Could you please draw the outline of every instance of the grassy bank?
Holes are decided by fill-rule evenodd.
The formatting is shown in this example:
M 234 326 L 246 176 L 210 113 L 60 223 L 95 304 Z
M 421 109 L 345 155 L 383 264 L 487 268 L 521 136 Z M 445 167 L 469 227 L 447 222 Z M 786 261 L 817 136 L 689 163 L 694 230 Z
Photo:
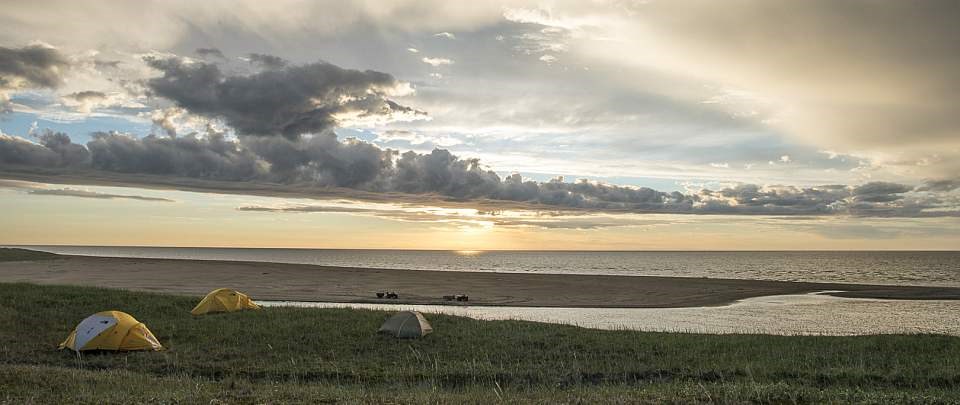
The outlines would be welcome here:
M 0 284 L 0 337 L 0 402 L 18 403 L 107 402 L 207 402 L 217 399 L 232 403 L 267 402 L 488 402 L 497 401 L 562 402 L 633 401 L 665 402 L 762 402 L 887 401 L 960 402 L 960 338 L 940 336 L 790 337 L 747 335 L 705 335 L 603 331 L 517 321 L 480 321 L 451 316 L 427 315 L 436 332 L 419 341 L 399 341 L 374 333 L 388 313 L 366 310 L 270 308 L 261 311 L 194 317 L 188 313 L 197 300 L 192 298 L 79 287 L 44 287 L 28 284 Z M 90 353 L 80 357 L 54 348 L 85 316 L 106 309 L 121 309 L 144 321 L 167 348 L 166 352 Z
M 0 261 L 18 261 L 37 260 L 54 259 L 61 256 L 52 253 L 18 248 L 0 248 Z

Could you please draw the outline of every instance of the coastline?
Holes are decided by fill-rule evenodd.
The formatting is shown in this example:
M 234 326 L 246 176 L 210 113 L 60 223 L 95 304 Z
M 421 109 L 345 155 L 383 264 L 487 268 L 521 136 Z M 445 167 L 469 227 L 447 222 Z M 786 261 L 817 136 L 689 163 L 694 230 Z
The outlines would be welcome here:
M 116 288 L 194 296 L 203 295 L 215 288 L 228 287 L 246 292 L 257 300 L 400 304 L 456 305 L 442 299 L 444 295 L 467 294 L 471 306 L 576 307 L 584 308 L 671 308 L 727 305 L 742 299 L 762 296 L 806 293 L 829 290 L 841 290 L 830 295 L 853 298 L 906 299 L 943 299 L 960 300 L 960 288 L 800 282 L 756 280 L 639 276 L 540 274 L 354 268 L 282 263 L 165 259 L 121 258 L 64 255 L 44 260 L 0 262 L 0 282 L 25 282 L 47 285 L 71 285 Z M 376 299 L 376 291 L 396 291 L 401 297 L 396 300 Z

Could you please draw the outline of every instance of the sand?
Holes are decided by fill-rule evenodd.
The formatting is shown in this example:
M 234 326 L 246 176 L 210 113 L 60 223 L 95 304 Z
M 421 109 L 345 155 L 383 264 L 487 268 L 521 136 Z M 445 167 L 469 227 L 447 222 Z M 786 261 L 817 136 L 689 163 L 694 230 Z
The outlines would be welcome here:
M 443 295 L 468 294 L 470 305 L 569 307 L 676 307 L 725 305 L 740 299 L 769 295 L 794 294 L 830 290 L 842 290 L 847 292 L 835 294 L 851 297 L 909 299 L 960 299 L 960 288 L 886 286 L 721 279 L 629 276 L 530 274 L 371 269 L 251 262 L 62 256 L 51 260 L 0 262 L 0 282 L 27 282 L 40 284 L 92 286 L 200 296 L 215 288 L 228 287 L 240 290 L 259 300 L 283 300 L 339 302 L 387 302 L 417 304 L 452 304 L 442 299 Z M 396 291 L 401 299 L 388 301 L 375 298 L 376 291 Z

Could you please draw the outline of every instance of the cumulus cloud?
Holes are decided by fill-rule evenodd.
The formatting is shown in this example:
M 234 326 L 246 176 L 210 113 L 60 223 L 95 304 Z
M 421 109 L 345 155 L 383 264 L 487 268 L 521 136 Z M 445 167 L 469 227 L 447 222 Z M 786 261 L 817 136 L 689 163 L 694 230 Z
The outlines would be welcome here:
M 14 48 L 0 47 L 0 113 L 7 112 L 11 109 L 8 91 L 33 88 L 57 88 L 63 83 L 63 75 L 69 67 L 69 60 L 56 49 L 45 45 L 31 45 L 23 48 Z
M 204 136 L 194 134 L 177 137 L 160 137 L 152 135 L 142 138 L 136 138 L 127 134 L 98 132 L 92 135 L 92 140 L 85 146 L 90 155 L 90 166 L 95 169 L 111 172 L 126 173 L 139 173 L 194 178 L 239 181 L 249 180 L 261 177 L 265 171 L 259 159 L 250 151 L 231 141 L 226 140 L 222 133 L 212 131 Z
M 754 215 L 836 215 L 890 217 L 915 217 L 960 216 L 960 198 L 948 193 L 919 192 L 907 185 L 885 182 L 872 182 L 857 186 L 835 185 L 808 187 L 744 184 L 717 190 L 702 189 L 691 193 L 665 192 L 643 187 L 627 187 L 582 180 L 567 183 L 561 176 L 546 182 L 535 182 L 515 173 L 503 178 L 476 159 L 463 159 L 441 148 L 425 154 L 409 151 L 402 154 L 351 138 L 340 141 L 332 131 L 290 139 L 278 136 L 243 136 L 234 141 L 211 129 L 205 134 L 138 138 L 120 133 L 96 133 L 86 146 L 73 144 L 66 135 L 49 131 L 39 136 L 40 144 L 7 135 L 0 136 L 0 164 L 46 169 L 69 166 L 92 169 L 97 173 L 117 173 L 126 182 L 148 181 L 133 175 L 146 174 L 167 177 L 167 184 L 180 184 L 203 189 L 204 183 L 193 180 L 220 181 L 215 190 L 227 183 L 243 188 L 258 182 L 276 184 L 283 190 L 311 190 L 316 187 L 331 187 L 355 191 L 355 198 L 404 200 L 418 195 L 439 203 L 452 202 L 490 206 L 517 204 L 528 209 L 535 207 L 613 212 Z M 80 170 L 79 176 L 98 176 Z
M 224 121 L 240 135 L 268 136 L 281 135 L 289 139 L 296 139 L 307 133 L 319 133 L 332 128 L 337 124 L 339 115 L 352 115 L 363 117 L 421 113 L 392 101 L 388 97 L 410 88 L 388 74 L 369 70 L 363 71 L 344 69 L 328 63 L 318 63 L 273 69 L 246 76 L 224 75 L 216 65 L 177 58 L 148 58 L 149 65 L 162 72 L 162 76 L 150 80 L 146 83 L 152 92 L 173 102 L 178 106 L 194 114 Z
M 177 134 L 177 128 L 174 120 L 183 114 L 183 110 L 179 108 L 174 107 L 152 111 L 151 120 L 156 127 L 158 127 L 165 132 L 168 136 L 175 137 Z
M 348 139 L 342 142 L 331 131 L 297 140 L 292 140 L 280 137 L 248 137 L 241 140 L 245 149 L 252 152 L 269 164 L 270 174 L 276 181 L 291 182 L 310 182 L 323 185 L 356 188 L 377 188 L 390 164 L 391 152 L 382 150 L 371 144 L 353 139 Z
M 70 138 L 66 134 L 47 130 L 37 136 L 39 143 L 32 142 L 22 138 L 0 134 L 0 163 L 45 167 L 62 167 L 87 165 L 89 154 L 84 146 L 71 143 Z
M 69 66 L 69 62 L 59 51 L 54 48 L 41 45 L 32 45 L 22 48 L 12 48 L 0 47 L 0 86 L 7 88 L 38 87 L 53 88 L 58 86 L 62 83 L 64 70 Z
M 914 188 L 906 185 L 886 182 L 871 182 L 854 188 L 852 192 L 856 201 L 871 202 L 889 202 L 898 200 L 904 197 L 902 194 L 910 191 Z
M 925 182 L 920 186 L 917 187 L 917 191 L 932 191 L 947 192 L 955 190 L 960 188 L 960 179 L 942 179 L 940 180 L 929 180 Z
M 0 162 L 4 163 L 22 165 L 46 167 L 59 165 L 59 158 L 56 153 L 40 144 L 34 143 L 21 138 L 8 135 L 0 134 Z

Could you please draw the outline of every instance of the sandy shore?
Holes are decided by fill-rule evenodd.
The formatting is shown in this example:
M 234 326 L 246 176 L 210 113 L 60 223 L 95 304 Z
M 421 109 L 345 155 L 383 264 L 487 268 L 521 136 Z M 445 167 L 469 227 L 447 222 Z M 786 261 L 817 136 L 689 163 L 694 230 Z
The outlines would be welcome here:
M 426 304 L 445 304 L 442 295 L 469 294 L 471 305 L 539 306 L 558 307 L 676 307 L 724 305 L 740 299 L 768 295 L 791 294 L 828 290 L 845 290 L 840 295 L 851 297 L 913 299 L 960 299 L 960 288 L 913 287 L 693 278 L 493 273 L 368 269 L 273 263 L 62 256 L 51 260 L 0 262 L 0 282 L 27 282 L 45 284 L 95 286 L 200 296 L 215 288 L 228 287 L 243 291 L 260 300 L 287 300 L 343 302 L 385 302 L 374 297 L 375 291 L 397 291 L 401 299 L 386 302 Z

